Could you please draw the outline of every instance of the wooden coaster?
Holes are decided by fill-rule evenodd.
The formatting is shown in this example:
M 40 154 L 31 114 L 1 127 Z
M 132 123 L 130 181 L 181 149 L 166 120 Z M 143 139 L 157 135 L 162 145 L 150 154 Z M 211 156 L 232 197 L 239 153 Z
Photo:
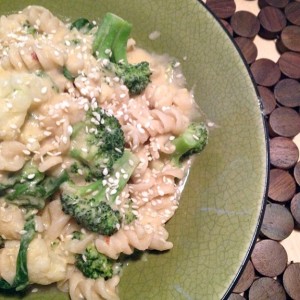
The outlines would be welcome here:
M 278 276 L 278 275 L 282 274 L 285 269 L 287 264 L 287 260 L 288 260 L 286 251 L 282 245 L 276 241 L 267 239 L 257 242 L 251 255 L 251 260 L 255 269 L 261 274 L 265 276 L 272 277 Z
M 262 225 L 261 228 L 261 235 L 268 238 L 273 240 L 280 241 L 288 237 L 292 232 L 294 228 L 294 222 L 293 217 L 290 211 L 284 206 L 280 204 L 268 203 L 266 207 Z

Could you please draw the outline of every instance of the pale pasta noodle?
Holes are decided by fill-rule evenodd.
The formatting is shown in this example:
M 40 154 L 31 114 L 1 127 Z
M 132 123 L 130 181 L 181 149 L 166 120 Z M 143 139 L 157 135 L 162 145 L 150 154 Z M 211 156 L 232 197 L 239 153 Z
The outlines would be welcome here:
M 61 291 L 68 292 L 72 300 L 119 300 L 118 288 L 124 256 L 130 256 L 136 250 L 142 251 L 151 250 L 165 251 L 173 248 L 165 224 L 174 214 L 179 204 L 179 197 L 189 166 L 185 163 L 175 164 L 171 157 L 177 150 L 172 141 L 187 130 L 196 109 L 192 92 L 185 88 L 185 80 L 177 63 L 167 55 L 152 54 L 136 46 L 136 42 L 130 38 L 127 43 L 128 63 L 148 62 L 151 73 L 150 82 L 139 95 L 133 94 L 123 78 L 119 78 L 110 67 L 108 59 L 99 59 L 93 49 L 93 44 L 98 27 L 92 22 L 86 31 L 61 20 L 45 8 L 38 6 L 29 6 L 18 13 L 0 17 L 0 243 L 0 286 L 14 285 L 17 271 L 32 284 L 46 285 L 55 283 Z M 95 147 L 110 145 L 112 138 L 103 142 L 97 128 L 89 125 L 103 125 L 108 133 L 114 131 L 106 122 L 106 118 L 114 118 L 124 139 L 122 146 L 110 148 L 110 152 L 121 153 L 111 167 L 102 167 L 110 160 L 103 156 L 101 164 L 95 163 L 96 171 L 89 167 L 89 160 L 96 160 L 94 156 Z M 101 206 L 104 201 L 119 219 L 113 232 L 107 233 L 89 226 L 76 215 L 81 216 L 89 205 L 106 210 Z M 91 195 L 91 204 L 82 202 L 83 206 L 73 214 L 64 206 L 64 190 L 73 187 L 97 184 L 100 177 L 101 185 Z M 85 272 L 80 265 L 89 262 L 89 251 L 103 259 L 102 266 Z M 127 152 L 135 158 L 125 162 L 132 172 L 116 168 Z M 95 132 L 96 141 L 84 141 L 84 135 Z M 75 195 L 70 205 L 75 205 L 82 201 L 80 192 Z M 27 265 L 19 269 L 24 253 L 25 246 Z M 102 218 L 89 211 L 89 216 L 97 221 Z M 103 265 L 109 267 L 109 271 L 99 274 Z M 97 199 L 99 189 L 104 196 L 100 203 Z M 85 154 L 78 159 L 78 147 Z M 111 49 L 105 49 L 109 58 Z M 26 247 L 25 239 L 30 239 Z

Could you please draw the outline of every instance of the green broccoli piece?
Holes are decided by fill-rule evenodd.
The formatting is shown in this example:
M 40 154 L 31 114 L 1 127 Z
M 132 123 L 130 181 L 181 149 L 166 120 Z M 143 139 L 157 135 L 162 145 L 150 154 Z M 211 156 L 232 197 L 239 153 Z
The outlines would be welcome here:
M 24 227 L 24 233 L 21 238 L 19 251 L 18 253 L 16 267 L 16 274 L 14 280 L 12 284 L 10 284 L 6 281 L 4 279 L 0 279 L 0 289 L 7 290 L 11 290 L 20 291 L 25 289 L 29 284 L 29 280 L 27 264 L 27 253 L 28 247 L 30 243 L 33 239 L 35 235 L 35 224 L 34 215 L 30 215 L 26 220 Z
M 5 247 L 5 240 L 1 235 L 0 238 L 0 249 Z
M 1 183 L 0 190 L 1 195 L 9 202 L 22 207 L 42 209 L 45 205 L 45 201 L 55 193 L 59 188 L 62 183 L 68 180 L 68 176 L 65 170 L 57 177 L 46 176 L 44 173 L 38 171 L 37 167 L 30 162 L 27 162 L 24 166 L 19 172 L 11 173 L 9 177 Z
M 80 18 L 71 23 L 70 28 L 71 31 L 74 27 L 75 28 L 79 31 L 83 31 L 81 32 L 86 33 L 89 32 L 93 27 L 94 29 L 95 25 L 94 23 L 89 21 L 88 19 L 84 18 Z
M 119 229 L 121 221 L 121 215 L 119 211 L 112 208 L 116 198 L 122 191 L 138 163 L 138 159 L 129 151 L 125 149 L 123 156 L 114 164 L 112 173 L 105 177 L 105 178 L 83 186 L 78 186 L 69 181 L 62 185 L 61 201 L 63 211 L 68 214 L 74 217 L 76 221 L 87 229 L 94 232 L 109 236 L 113 234 Z
M 35 35 L 37 32 L 37 30 L 30 24 L 28 20 L 27 19 L 23 25 L 23 28 L 26 30 L 27 34 Z
M 98 108 L 88 110 L 84 121 L 75 124 L 71 138 L 71 145 L 70 156 L 78 161 L 78 163 L 71 166 L 71 172 L 76 172 L 85 176 L 86 180 L 90 181 L 94 178 L 102 178 L 110 172 L 115 162 L 123 155 L 125 140 L 123 131 L 119 122 L 114 116 L 107 113 L 104 109 L 97 107 Z
M 62 70 L 62 72 L 65 78 L 73 82 L 76 78 L 76 76 L 75 76 L 68 70 L 66 66 L 64 66 Z
M 98 252 L 94 244 L 90 244 L 85 250 L 83 254 L 77 254 L 75 257 L 76 261 L 75 262 L 76 267 L 82 272 L 84 276 L 88 278 L 97 279 L 101 277 L 105 279 L 110 279 L 113 275 L 113 260 L 109 258 L 102 253 Z
M 82 240 L 83 236 L 83 233 L 79 231 L 74 231 L 72 234 L 72 240 L 76 239 L 77 240 Z
M 130 200 L 128 206 L 128 207 L 125 212 L 124 217 L 124 224 L 128 225 L 132 223 L 133 221 L 137 219 L 137 218 L 136 214 L 133 213 L 133 209 L 132 207 L 133 203 L 132 200 Z
M 95 57 L 99 59 L 106 59 L 110 62 L 107 66 L 107 68 L 117 75 L 127 87 L 131 95 L 136 95 L 141 94 L 150 82 L 151 71 L 148 62 L 143 62 L 136 64 L 128 64 L 127 55 L 126 51 L 127 47 L 127 42 L 132 28 L 131 24 L 119 17 L 111 13 L 107 13 L 104 17 L 102 24 L 98 28 L 93 44 L 93 52 Z
M 172 153 L 171 158 L 172 162 L 176 165 L 180 165 L 183 160 L 189 157 L 194 154 L 200 153 L 204 149 L 208 142 L 208 129 L 204 123 L 191 123 L 185 131 L 180 135 L 173 140 L 173 145 L 175 145 L 175 151 Z

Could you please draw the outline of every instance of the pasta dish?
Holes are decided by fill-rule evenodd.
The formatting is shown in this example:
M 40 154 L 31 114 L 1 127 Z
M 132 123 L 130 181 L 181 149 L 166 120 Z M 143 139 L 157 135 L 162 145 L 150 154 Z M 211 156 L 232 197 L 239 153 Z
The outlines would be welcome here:
M 195 121 L 193 117 L 196 107 L 192 92 L 187 89 L 178 61 L 166 55 L 152 54 L 137 46 L 135 41 L 130 36 L 132 24 L 111 13 L 107 13 L 99 23 L 82 18 L 72 22 L 62 21 L 45 8 L 38 6 L 28 6 L 22 12 L 0 17 L 0 291 L 36 291 L 38 285 L 56 284 L 59 289 L 69 294 L 71 299 L 119 299 L 117 288 L 122 272 L 123 261 L 136 251 L 155 250 L 164 251 L 172 248 L 165 225 L 177 209 L 182 181 L 186 174 L 191 156 L 202 151 L 207 143 L 208 131 L 204 122 Z

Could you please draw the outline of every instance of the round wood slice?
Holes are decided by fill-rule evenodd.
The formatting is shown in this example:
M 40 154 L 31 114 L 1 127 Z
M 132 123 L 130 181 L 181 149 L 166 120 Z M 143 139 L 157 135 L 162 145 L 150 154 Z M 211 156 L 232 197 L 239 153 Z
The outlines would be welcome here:
M 286 202 L 290 200 L 291 200 L 295 193 L 296 189 L 296 184 L 294 178 L 286 171 L 279 169 L 271 169 L 270 174 L 269 181 L 270 179 L 268 195 L 270 199 L 271 199 L 278 202 Z
M 291 263 L 286 269 L 283 275 L 283 284 L 286 291 L 291 298 L 296 300 L 300 299 L 300 263 Z
M 249 38 L 253 38 L 258 34 L 260 27 L 260 23 L 257 17 L 253 14 L 247 11 L 238 11 L 231 17 L 231 21 L 230 23 L 233 30 L 236 34 L 242 37 Z
M 253 41 L 247 38 L 242 37 L 239 37 L 235 38 L 235 41 L 239 47 L 248 65 L 254 62 L 257 56 L 258 51 L 256 46 Z
M 292 199 L 290 207 L 291 212 L 297 225 L 298 228 L 300 224 L 300 193 L 297 193 L 297 195 L 296 193 Z
M 300 117 L 298 112 L 290 108 L 283 107 L 279 107 L 274 110 L 273 111 L 270 115 L 269 123 L 272 130 L 275 134 L 280 135 L 286 137 L 293 137 L 299 133 L 300 131 Z
M 281 74 L 279 67 L 276 63 L 269 59 L 263 58 L 257 60 L 252 64 L 250 68 L 254 78 L 257 84 L 260 85 L 269 87 L 274 85 L 279 81 Z
M 206 3 L 207 6 L 220 18 L 225 19 L 231 17 L 234 13 L 236 9 L 236 5 L 234 0 L 221 0 L 223 1 L 217 0 L 207 0 Z
M 295 52 L 287 51 L 289 52 L 284 52 L 280 57 L 278 61 L 278 64 L 281 71 L 284 74 L 288 77 L 295 79 L 300 79 L 300 54 Z
M 265 213 L 262 224 L 261 229 L 261 234 L 264 236 L 273 240 L 280 241 L 288 237 L 292 232 L 294 228 L 294 221 L 291 213 L 285 206 L 278 204 L 270 203 L 266 205 Z
M 225 29 L 229 32 L 232 37 L 233 34 L 233 30 L 231 26 L 226 20 L 220 19 L 221 23 L 224 25 Z
M 294 168 L 294 177 L 298 185 L 300 186 L 300 162 L 297 162 L 297 163 Z
M 276 137 L 270 140 L 270 163 L 277 168 L 288 169 L 292 167 L 297 163 L 299 156 L 299 150 L 295 143 L 290 139 L 289 138 L 281 137 Z
M 280 8 L 284 8 L 289 2 L 289 0 L 265 0 L 266 4 L 267 4 L 274 7 Z
M 250 261 L 249 260 L 242 274 L 233 290 L 234 293 L 241 293 L 245 291 L 250 287 L 254 280 L 255 276 L 254 268 L 252 262 Z
M 284 46 L 288 49 L 292 51 L 300 52 L 300 27 L 295 25 L 291 25 L 284 28 L 281 33 L 281 40 Z
M 300 25 L 300 2 L 290 2 L 285 8 L 285 10 L 284 10 L 287 20 L 296 25 Z
M 269 88 L 261 86 L 258 86 L 258 90 L 260 95 L 263 107 L 263 113 L 266 115 L 270 114 L 275 108 L 276 106 L 276 101 L 273 93 Z
M 280 275 L 285 270 L 288 260 L 287 253 L 285 249 L 279 242 L 267 239 L 257 242 L 251 255 L 251 260 L 255 269 L 262 275 L 270 277 L 274 277 Z
M 300 82 L 294 79 L 287 78 L 279 81 L 276 85 L 274 89 L 274 95 L 277 101 L 281 104 L 287 107 L 295 107 L 300 106 Z
M 228 300 L 245 300 L 247 299 L 242 296 L 238 294 L 233 293 L 229 296 Z
M 249 291 L 249 300 L 286 300 L 286 295 L 285 291 L 283 287 L 279 282 L 272 278 L 264 277 L 263 277 L 254 281 Z
M 279 9 L 275 7 L 270 6 L 266 6 L 260 10 L 259 15 L 258 13 L 258 18 L 262 27 L 268 32 L 273 33 L 277 33 L 281 31 L 286 25 L 286 18 L 283 12 Z

